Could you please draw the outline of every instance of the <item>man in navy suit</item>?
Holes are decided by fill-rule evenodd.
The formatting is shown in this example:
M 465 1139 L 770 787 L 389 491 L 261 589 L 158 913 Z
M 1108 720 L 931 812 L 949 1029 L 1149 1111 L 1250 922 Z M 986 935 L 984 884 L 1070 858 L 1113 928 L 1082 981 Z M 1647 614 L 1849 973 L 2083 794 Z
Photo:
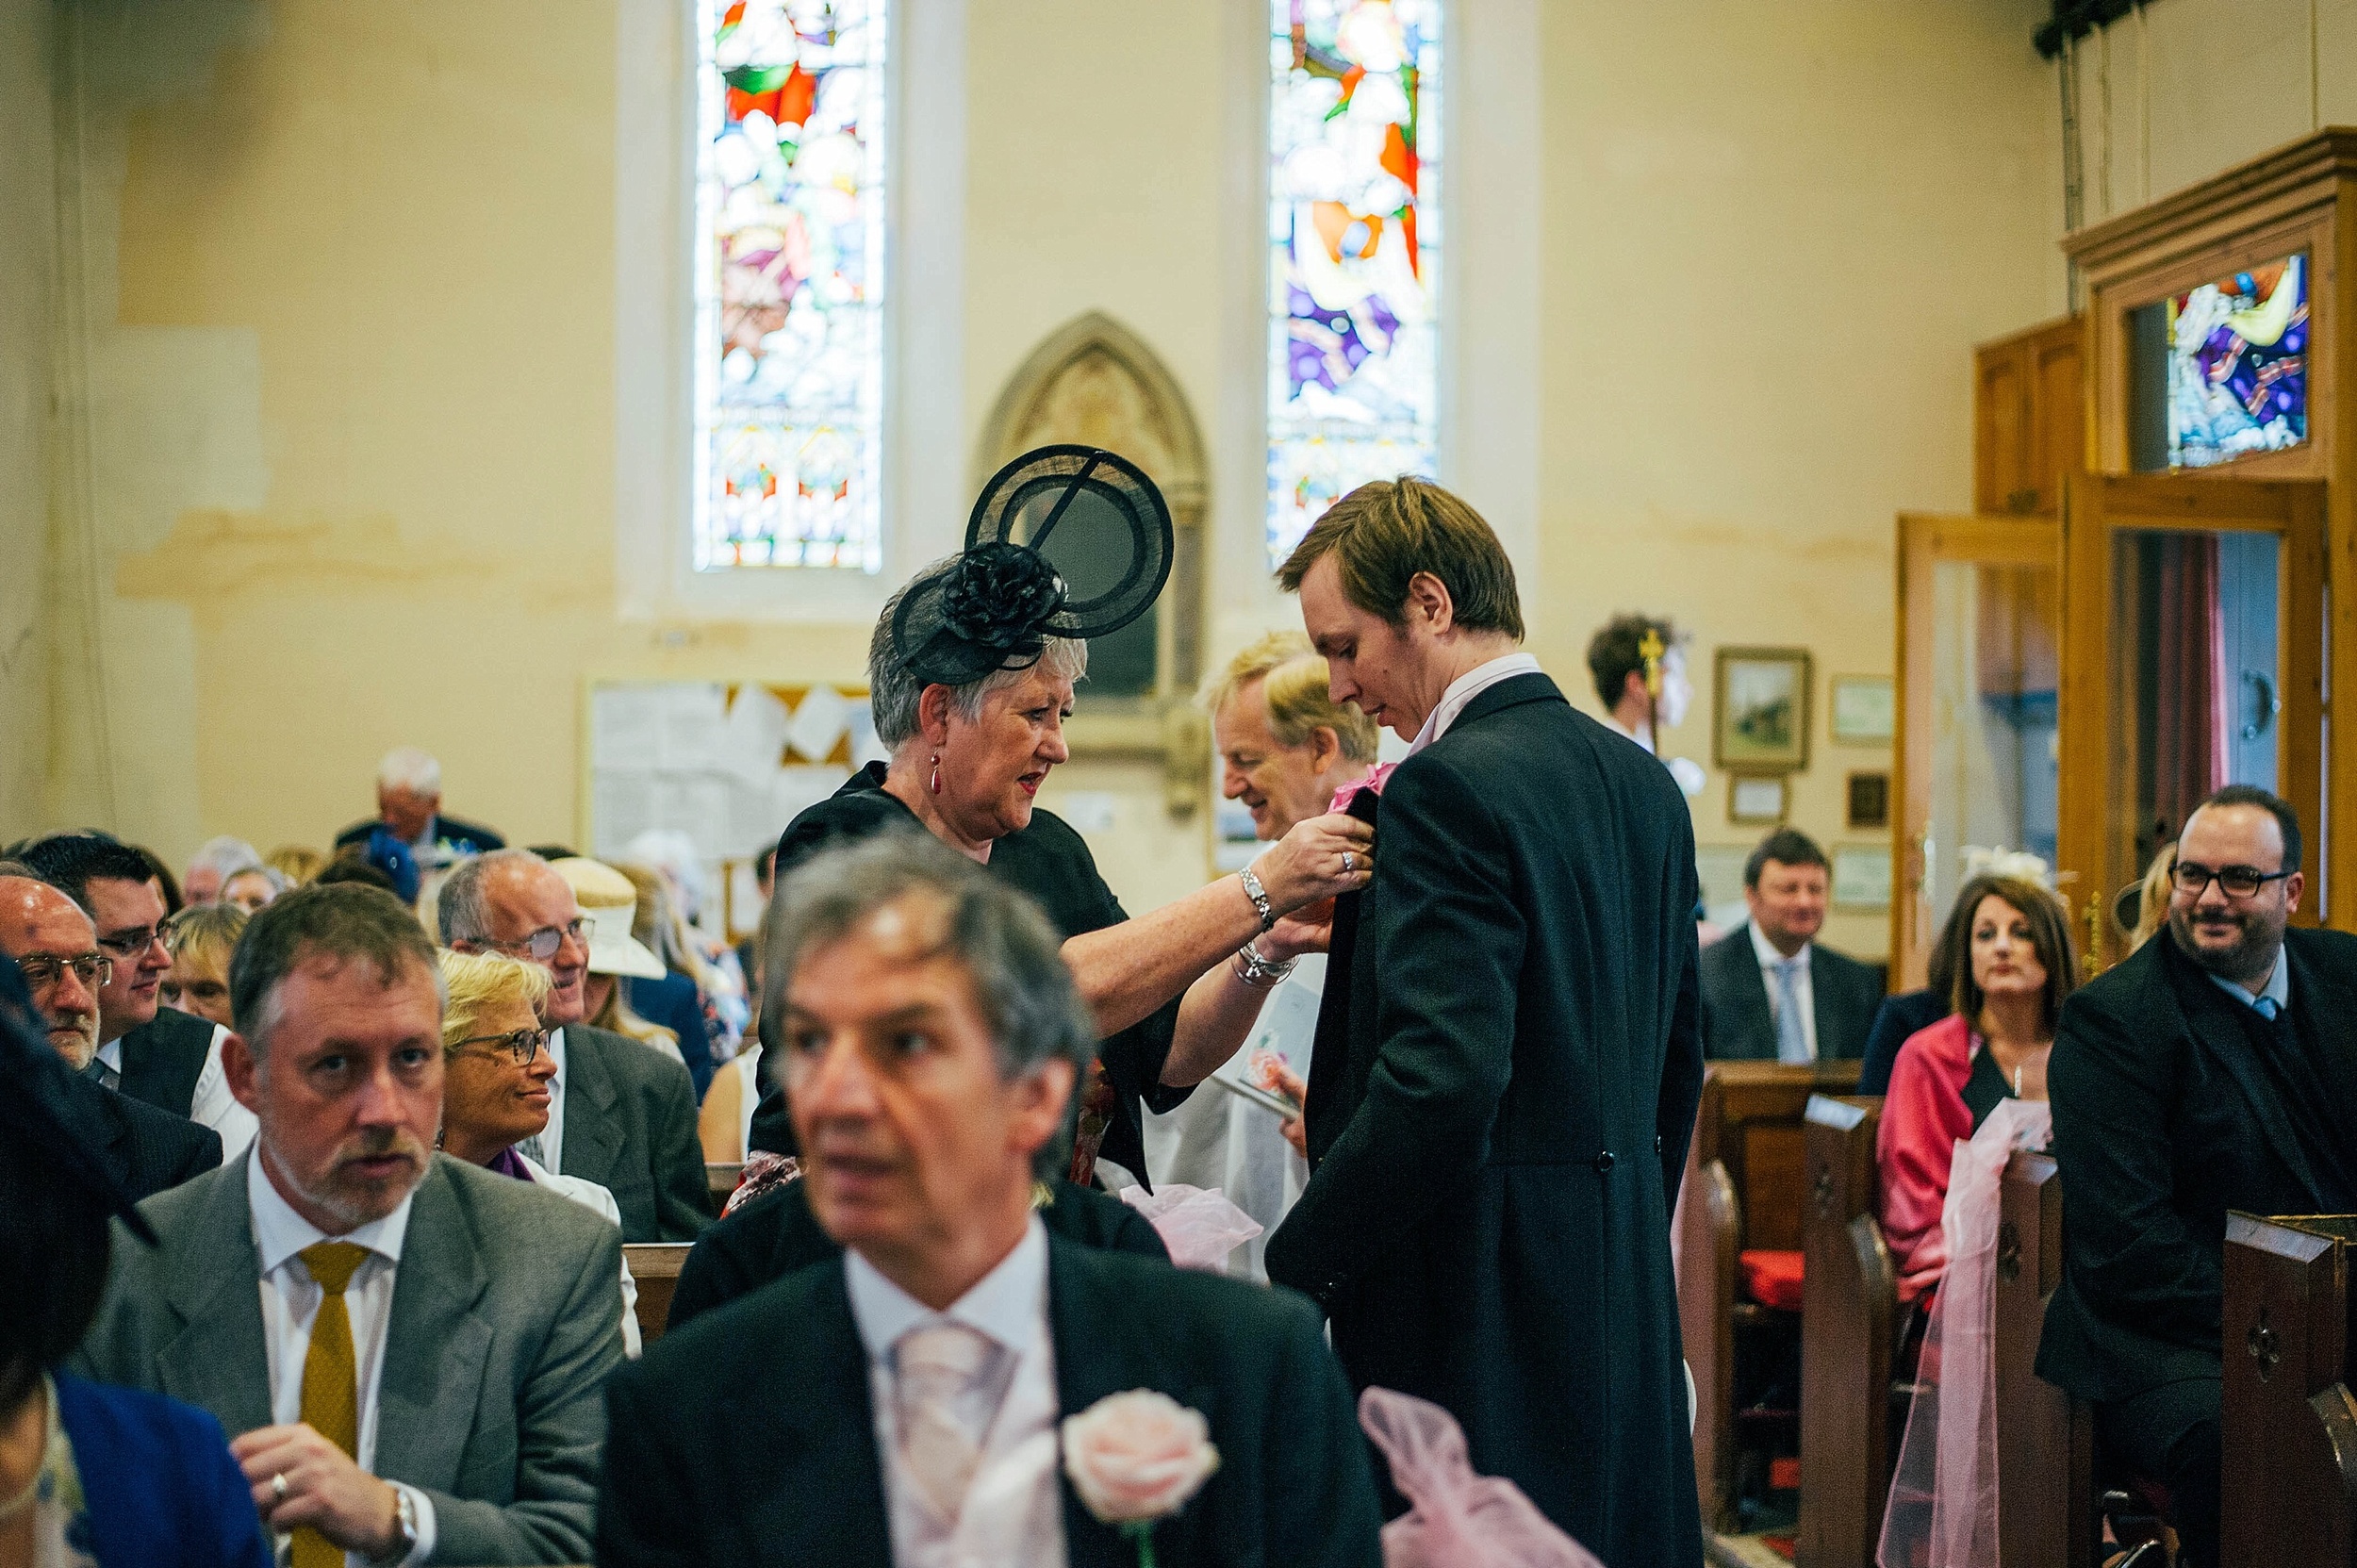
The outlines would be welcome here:
M 609 1431 L 596 1560 L 606 1568 L 766 1563 L 860 1568 L 934 1561 L 1128 1565 L 1140 1546 L 1086 1505 L 1066 1468 L 1078 1449 L 1064 1423 L 1116 1394 L 1134 1405 L 1145 1390 L 1201 1415 L 1218 1467 L 1150 1525 L 1157 1561 L 1375 1568 L 1380 1561 L 1374 1490 L 1347 1385 L 1322 1340 L 1316 1313 L 1298 1297 L 1057 1235 L 1031 1210 L 1034 1183 L 1066 1162 L 1072 1096 L 1096 1041 L 1046 916 L 1028 898 L 929 835 L 906 834 L 819 853 L 781 883 L 767 929 L 763 1037 L 780 1054 L 811 1213 L 842 1248 L 694 1319 L 608 1382 Z
M 1380 789 L 1351 802 L 1376 823 L 1372 887 L 1340 899 L 1305 1107 L 1312 1179 L 1264 1250 L 1270 1279 L 1301 1289 L 1328 1310 L 1336 1350 L 1355 1384 L 1388 1387 L 1442 1404 L 1463 1425 L 1475 1471 L 1512 1479 L 1547 1516 L 1614 1568 L 1689 1568 L 1703 1558 L 1669 1237 L 1670 1215 L 1700 1092 L 1693 836 L 1685 801 L 1670 773 L 1632 741 L 1575 711 L 1518 644 L 1524 629 L 1511 562 L 1485 522 L 1458 497 L 1406 476 L 1354 489 L 1315 524 L 1280 573 L 1328 670 L 1331 690 L 1411 743 Z
M 1749 913 L 1747 922 L 1703 951 L 1700 964 L 1708 1056 L 1715 1060 L 1765 1060 L 1798 1065 L 1862 1057 L 1886 990 L 1881 969 L 1830 949 L 1816 940 L 1826 914 L 1829 874 L 1824 851 L 1804 833 L 1785 827 L 1764 838 L 1747 860 L 1745 893 Z

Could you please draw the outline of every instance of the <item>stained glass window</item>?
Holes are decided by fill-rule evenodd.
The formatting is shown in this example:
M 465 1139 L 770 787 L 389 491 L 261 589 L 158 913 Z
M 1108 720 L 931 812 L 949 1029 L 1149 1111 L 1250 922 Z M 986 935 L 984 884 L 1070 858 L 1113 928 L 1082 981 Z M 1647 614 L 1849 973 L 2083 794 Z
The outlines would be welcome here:
M 1433 477 L 1437 456 L 1442 49 L 1442 0 L 1270 0 L 1269 423 L 1267 544 L 1279 564 L 1327 505 L 1361 482 L 1412 472 Z
M 699 571 L 759 566 L 880 569 L 884 268 L 886 0 L 702 0 L 700 15 L 694 563 Z

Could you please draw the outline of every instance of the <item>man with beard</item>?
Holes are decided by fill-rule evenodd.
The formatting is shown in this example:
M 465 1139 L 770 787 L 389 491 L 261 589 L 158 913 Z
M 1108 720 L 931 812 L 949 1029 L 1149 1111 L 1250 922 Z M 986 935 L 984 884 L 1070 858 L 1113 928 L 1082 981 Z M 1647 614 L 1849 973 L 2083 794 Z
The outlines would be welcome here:
M 217 1168 L 223 1161 L 220 1136 L 210 1130 L 124 1096 L 85 1075 L 98 1046 L 103 994 L 112 982 L 114 960 L 101 946 L 91 919 L 63 891 L 33 877 L 23 866 L 0 862 L 0 955 L 15 962 L 45 1026 L 50 1044 L 77 1074 L 70 1107 L 73 1129 L 135 1201 Z
M 2299 822 L 2288 804 L 2257 787 L 2232 786 L 2216 793 L 2189 817 L 2180 836 L 2167 933 L 2075 993 L 2063 1012 L 2049 1069 L 2055 1145 L 2066 1204 L 2066 1277 L 2048 1309 L 2037 1373 L 2095 1408 L 2098 1440 L 2114 1460 L 2167 1486 L 2184 1548 L 2179 1564 L 2215 1568 L 2219 1526 L 2222 1246 L 2228 1210 L 2271 1214 L 2357 1211 L 2357 936 L 2286 926 L 2304 892 Z
M 265 1525 L 290 1541 L 294 1568 L 338 1568 L 347 1562 L 556 1563 L 587 1561 L 604 1429 L 601 1382 L 620 1357 L 618 1232 L 601 1217 L 545 1188 L 433 1153 L 443 1103 L 442 998 L 434 950 L 414 918 L 390 894 L 337 883 L 291 892 L 255 916 L 230 965 L 233 1032 L 223 1057 L 233 1093 L 259 1120 L 255 1144 L 231 1164 L 140 1206 L 162 1244 L 152 1250 L 120 1246 L 101 1312 L 77 1353 L 75 1370 L 97 1380 L 165 1393 L 210 1411 L 227 1431 Z

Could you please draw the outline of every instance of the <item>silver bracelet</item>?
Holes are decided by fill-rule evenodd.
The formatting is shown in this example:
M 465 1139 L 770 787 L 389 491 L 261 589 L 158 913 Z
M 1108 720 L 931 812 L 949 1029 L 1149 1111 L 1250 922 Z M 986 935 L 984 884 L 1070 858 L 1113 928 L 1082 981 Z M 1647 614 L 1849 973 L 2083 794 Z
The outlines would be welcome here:
M 1264 933 L 1272 928 L 1277 917 L 1272 903 L 1261 880 L 1251 867 L 1247 866 L 1241 870 L 1240 877 L 1243 888 L 1255 908 L 1261 922 L 1261 930 Z
M 1279 983 L 1292 973 L 1297 963 L 1297 958 L 1279 961 L 1269 960 L 1258 950 L 1257 943 L 1247 943 L 1233 955 L 1237 977 L 1246 986 L 1257 989 L 1269 989 Z

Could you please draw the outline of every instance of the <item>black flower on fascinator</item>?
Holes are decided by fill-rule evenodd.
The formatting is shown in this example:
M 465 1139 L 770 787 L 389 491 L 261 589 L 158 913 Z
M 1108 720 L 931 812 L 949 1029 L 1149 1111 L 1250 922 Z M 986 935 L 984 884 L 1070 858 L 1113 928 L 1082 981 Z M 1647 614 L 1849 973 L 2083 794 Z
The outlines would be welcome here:
M 1117 454 L 1086 446 L 1058 445 L 1032 450 L 1005 467 L 985 486 L 969 521 L 963 553 L 924 572 L 905 589 L 892 615 L 894 651 L 919 679 L 929 684 L 964 685 L 1001 668 L 1022 668 L 1037 660 L 1049 637 L 1083 640 L 1115 632 L 1150 609 L 1171 570 L 1174 537 L 1169 510 L 1157 487 L 1141 470 Z

